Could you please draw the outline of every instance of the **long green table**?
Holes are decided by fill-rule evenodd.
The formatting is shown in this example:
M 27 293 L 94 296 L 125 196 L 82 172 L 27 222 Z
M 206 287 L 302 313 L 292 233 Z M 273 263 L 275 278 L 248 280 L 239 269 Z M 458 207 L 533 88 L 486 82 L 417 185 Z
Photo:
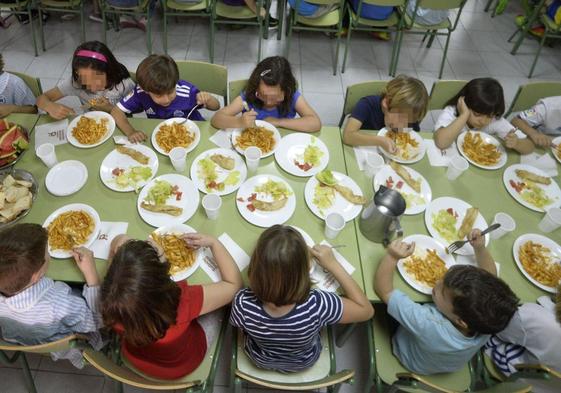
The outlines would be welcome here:
M 23 221 L 42 224 L 49 214 L 66 204 L 79 202 L 89 204 L 97 210 L 102 221 L 125 221 L 129 223 L 128 234 L 135 238 L 144 239 L 155 229 L 143 221 L 136 210 L 137 195 L 133 192 L 123 193 L 110 190 L 101 181 L 99 175 L 100 164 L 104 158 L 115 146 L 111 139 L 101 145 L 90 149 L 81 149 L 68 144 L 56 146 L 56 153 L 59 162 L 71 159 L 81 160 L 88 169 L 88 180 L 85 186 L 75 194 L 64 197 L 53 196 L 45 189 L 44 182 L 48 169 L 34 154 L 29 151 L 16 166 L 31 171 L 40 184 L 39 194 L 29 214 Z M 243 219 L 236 208 L 235 192 L 223 197 L 223 203 L 218 220 L 212 221 L 207 219 L 203 209 L 199 206 L 198 210 L 186 223 L 201 232 L 212 234 L 218 236 L 225 232 L 250 256 L 258 237 L 264 229 L 254 226 Z M 306 205 L 304 198 L 304 188 L 308 178 L 302 178 L 291 175 L 281 170 L 272 156 L 262 160 L 257 173 L 278 175 L 284 178 L 294 190 L 296 198 L 296 211 L 286 224 L 302 227 L 317 244 L 323 240 L 324 221 L 313 214 Z M 345 244 L 346 247 L 338 250 L 355 268 L 353 278 L 363 287 L 363 281 L 355 227 L 349 222 L 332 244 Z M 316 135 L 326 144 L 330 152 L 330 168 L 337 171 L 345 172 L 345 163 L 338 127 L 325 127 Z M 47 274 L 54 279 L 69 281 L 83 281 L 82 276 L 72 260 L 52 259 Z M 216 131 L 208 122 L 198 122 L 201 133 L 200 143 L 187 157 L 188 164 L 184 174 L 189 177 L 189 170 L 192 162 L 201 152 L 216 147 L 208 138 Z M 129 121 L 136 128 L 142 130 L 149 136 L 160 121 L 149 119 L 133 118 Z M 175 172 L 168 157 L 158 154 L 159 161 L 158 175 Z M 195 282 L 207 282 L 211 279 L 199 268 L 189 280 Z M 98 270 L 103 276 L 107 268 L 107 261 L 96 260 Z M 41 116 L 37 124 L 42 124 L 54 121 L 47 116 Z M 280 130 L 284 136 L 288 131 Z M 114 135 L 119 135 L 120 131 L 116 130 Z
M 518 203 L 509 195 L 503 184 L 502 176 L 505 168 L 520 161 L 519 155 L 509 152 L 507 164 L 499 170 L 484 170 L 471 165 L 467 171 L 454 181 L 449 181 L 446 177 L 446 167 L 431 167 L 427 156 L 418 162 L 409 166 L 423 174 L 431 186 L 433 199 L 443 196 L 450 196 L 462 199 L 474 206 L 478 207 L 489 225 L 492 222 L 496 213 L 502 211 L 512 216 L 516 222 L 516 230 L 497 240 L 490 240 L 489 249 L 496 261 L 500 263 L 500 271 L 499 276 L 507 282 L 522 301 L 533 301 L 547 293 L 530 283 L 515 265 L 512 249 L 515 238 L 526 233 L 541 233 L 537 226 L 544 214 L 529 210 Z M 361 263 L 367 297 L 373 301 L 380 301 L 374 290 L 374 275 L 379 262 L 385 252 L 384 247 L 365 238 L 358 228 L 358 220 L 355 220 L 359 245 Z M 370 199 L 373 195 L 372 182 L 363 172 L 359 171 L 353 148 L 344 145 L 344 151 L 347 170 Z M 401 221 L 405 236 L 416 234 L 430 235 L 424 225 L 424 213 L 412 216 L 402 216 Z M 416 291 L 408 285 L 396 271 L 394 275 L 394 286 L 405 292 L 415 301 L 430 301 L 429 297 Z M 559 242 L 561 238 L 560 230 L 545 235 Z M 420 133 L 426 139 L 432 139 L 432 133 Z M 560 183 L 559 175 L 555 180 Z

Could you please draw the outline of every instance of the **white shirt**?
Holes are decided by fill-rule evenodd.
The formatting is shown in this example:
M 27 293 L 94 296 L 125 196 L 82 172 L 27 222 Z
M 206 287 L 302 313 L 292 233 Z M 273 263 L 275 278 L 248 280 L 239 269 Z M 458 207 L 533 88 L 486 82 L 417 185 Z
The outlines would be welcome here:
M 516 128 L 502 116 L 501 118 L 493 120 L 491 123 L 480 130 L 479 131 L 494 135 L 502 139 L 504 139 L 510 131 Z M 435 126 L 435 130 L 445 127 L 449 125 L 458 117 L 456 114 L 456 107 L 451 105 L 444 108 L 437 120 Z M 519 138 L 523 137 L 521 132 L 517 130 L 517 135 Z M 466 124 L 461 132 L 469 130 Z
M 6 104 L 22 106 L 23 105 L 36 105 L 36 99 L 31 90 L 22 79 L 17 76 L 6 72 L 0 73 L 0 104 Z
M 541 99 L 530 109 L 523 111 L 518 114 L 518 117 L 527 122 L 531 126 L 541 132 L 551 135 L 561 135 L 561 96 L 554 96 Z

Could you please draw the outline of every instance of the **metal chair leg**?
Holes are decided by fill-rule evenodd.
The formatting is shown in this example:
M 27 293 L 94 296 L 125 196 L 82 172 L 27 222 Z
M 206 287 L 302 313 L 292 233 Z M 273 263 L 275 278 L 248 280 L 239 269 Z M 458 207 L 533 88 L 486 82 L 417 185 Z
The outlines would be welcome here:
M 349 47 L 350 47 L 350 42 L 352 31 L 352 21 L 350 15 L 349 17 L 349 24 L 347 30 L 347 36 L 344 54 L 344 58 L 341 73 L 344 73 L 346 69 L 346 65 Z
M 166 8 L 165 4 L 163 4 L 163 46 L 164 52 L 167 56 L 168 52 L 168 50 L 167 46 L 168 42 L 167 31 L 167 23 L 168 23 L 167 19 L 167 15 Z
M 105 44 L 107 44 L 107 17 L 105 12 L 103 8 L 102 9 L 102 22 L 103 26 L 102 31 L 102 42 Z
M 214 20 L 212 16 L 211 15 L 210 24 L 210 28 L 209 47 L 209 59 L 210 63 L 214 63 L 214 45 L 215 27 Z
M 150 9 L 150 7 L 148 4 L 148 9 L 146 14 L 147 20 L 147 44 L 148 54 L 151 55 L 152 53 L 152 48 L 151 33 L 152 25 L 151 27 L 152 21 Z
M 335 56 L 333 60 L 333 75 L 335 76 L 337 73 L 337 69 L 339 53 L 340 41 L 340 35 L 338 34 L 336 39 L 336 43 Z
M 398 31 L 398 35 L 396 38 L 397 42 L 397 46 L 395 43 L 392 52 L 392 56 L 391 58 L 389 75 L 391 76 L 395 76 L 395 71 L 396 73 L 398 63 L 400 50 L 402 42 L 403 37 L 403 33 L 402 31 Z
M 430 36 L 430 38 L 427 44 L 427 48 L 431 48 L 432 44 L 433 43 L 436 36 L 436 30 L 433 30 Z
M 285 52 L 285 57 L 288 58 L 289 56 L 290 50 L 290 46 L 292 35 L 293 26 L 292 23 L 292 13 L 293 11 L 291 9 L 287 28 L 287 31 L 286 43 Z
M 449 30 L 447 37 L 445 46 L 443 56 L 441 63 L 438 79 L 441 79 L 442 77 L 444 65 L 446 60 L 447 52 L 449 46 L 449 42 L 451 37 L 451 33 Z
M 45 38 L 44 36 L 43 23 L 42 11 L 40 7 L 38 7 L 39 30 L 42 48 L 43 51 L 46 51 Z M 31 11 L 29 14 L 30 20 L 30 25 L 32 32 L 34 40 L 35 41 L 34 31 L 34 27 L 31 15 Z
M 82 1 L 80 5 L 80 12 L 81 32 L 81 39 L 82 43 L 86 41 L 85 25 L 84 12 L 84 2 Z
M 278 25 L 277 36 L 277 40 L 281 40 L 282 35 L 283 23 L 285 15 L 284 4 L 285 6 L 285 1 L 280 0 L 278 1 L 277 2 L 277 11 Z
M 522 30 L 519 28 L 518 27 L 512 35 L 511 35 L 507 41 L 508 43 L 512 42 L 512 39 Z
M 532 78 L 533 73 L 538 59 L 546 39 L 547 35 L 545 32 L 540 41 L 540 44 L 537 52 L 531 67 L 530 72 L 528 78 Z

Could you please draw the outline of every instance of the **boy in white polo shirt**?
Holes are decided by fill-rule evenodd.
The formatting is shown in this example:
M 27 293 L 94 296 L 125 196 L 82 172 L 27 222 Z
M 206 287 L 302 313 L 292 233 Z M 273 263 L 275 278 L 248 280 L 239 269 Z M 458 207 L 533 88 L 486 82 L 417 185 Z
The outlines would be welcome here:
M 37 113 L 36 101 L 35 97 L 30 89 L 21 78 L 17 76 L 4 71 L 4 62 L 1 52 L 0 55 L 0 118 L 6 117 L 12 113 Z
M 561 96 L 554 96 L 540 99 L 531 109 L 521 112 L 512 120 L 512 124 L 522 131 L 533 141 L 536 146 L 545 147 L 550 147 L 553 137 L 561 136 Z

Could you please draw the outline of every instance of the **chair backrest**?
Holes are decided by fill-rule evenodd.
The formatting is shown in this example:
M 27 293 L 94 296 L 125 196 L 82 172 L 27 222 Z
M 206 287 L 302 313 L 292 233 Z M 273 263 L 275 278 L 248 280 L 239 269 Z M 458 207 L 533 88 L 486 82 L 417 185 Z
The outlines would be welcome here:
M 456 95 L 468 82 L 464 80 L 437 80 L 433 85 L 430 93 L 428 110 L 434 110 L 443 109 L 448 101 Z
M 188 81 L 192 83 L 202 91 L 205 91 L 224 97 L 224 103 L 226 103 L 228 87 L 227 80 L 227 70 L 225 66 L 199 61 L 177 61 L 180 78 Z
M 15 351 L 31 353 L 46 353 L 57 352 L 66 350 L 70 349 L 74 347 L 76 342 L 85 342 L 86 338 L 82 336 L 78 335 L 71 335 L 55 341 L 43 344 L 33 345 L 23 345 L 15 343 L 11 343 L 0 339 L 0 350 L 5 351 Z
M 447 10 L 459 8 L 468 0 L 418 0 L 419 7 L 436 10 Z
M 39 78 L 36 78 L 22 73 L 10 71 L 8 71 L 8 72 L 21 78 L 31 90 L 35 97 L 37 97 L 43 93 L 41 83 Z
M 228 103 L 231 103 L 245 88 L 248 82 L 248 79 L 243 79 L 241 80 L 236 80 L 229 82 L 228 87 L 228 95 L 229 99 Z
M 343 112 L 340 120 L 339 127 L 341 127 L 345 117 L 352 112 L 357 102 L 363 97 L 370 95 L 377 95 L 381 94 L 387 85 L 388 81 L 369 81 L 348 86 L 346 90 Z
M 505 117 L 509 116 L 510 114 L 531 108 L 539 99 L 552 96 L 561 96 L 561 82 L 555 82 L 533 82 L 519 87 L 510 107 L 505 115 Z
M 407 1 L 408 0 L 362 0 L 362 4 L 367 4 L 379 6 L 385 6 L 400 7 L 405 5 Z

